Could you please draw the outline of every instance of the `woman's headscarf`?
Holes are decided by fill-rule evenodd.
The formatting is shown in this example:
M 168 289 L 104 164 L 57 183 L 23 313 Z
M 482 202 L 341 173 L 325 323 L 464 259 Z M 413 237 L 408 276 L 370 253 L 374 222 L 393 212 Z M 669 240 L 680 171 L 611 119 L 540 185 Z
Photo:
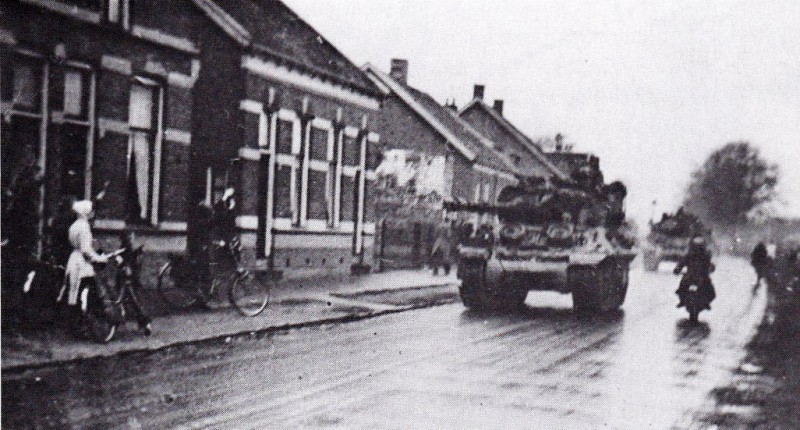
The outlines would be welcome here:
M 89 200 L 82 200 L 74 202 L 72 206 L 72 210 L 81 218 L 88 218 L 93 210 L 93 203 Z

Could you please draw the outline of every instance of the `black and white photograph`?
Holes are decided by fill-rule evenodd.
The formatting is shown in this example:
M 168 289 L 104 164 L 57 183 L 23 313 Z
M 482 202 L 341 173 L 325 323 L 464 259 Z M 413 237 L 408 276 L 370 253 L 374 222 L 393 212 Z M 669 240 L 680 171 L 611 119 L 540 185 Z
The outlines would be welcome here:
M 2 218 L 0 222 L 0 426 L 4 429 L 763 429 L 800 429 L 800 3 L 788 0 L 514 0 L 0 0 L 0 162 Z

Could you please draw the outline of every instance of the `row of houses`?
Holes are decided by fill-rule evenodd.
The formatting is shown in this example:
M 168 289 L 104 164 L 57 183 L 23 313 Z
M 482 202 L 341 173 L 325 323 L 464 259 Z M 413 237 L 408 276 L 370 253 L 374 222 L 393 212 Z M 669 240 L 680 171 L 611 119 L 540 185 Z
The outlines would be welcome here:
M 2 180 L 5 188 L 25 169 L 35 165 L 45 175 L 38 200 L 39 218 L 31 221 L 41 236 L 65 195 L 87 199 L 105 189 L 105 197 L 96 209 L 95 229 L 101 241 L 110 241 L 122 229 L 134 229 L 155 266 L 168 254 L 192 249 L 198 225 L 193 221 L 200 202 L 213 203 L 228 186 L 239 191 L 238 225 L 248 259 L 290 277 L 375 268 L 376 183 L 383 154 L 393 150 L 414 151 L 437 161 L 438 191 L 444 199 L 493 202 L 500 189 L 526 176 L 567 178 L 533 142 L 504 117 L 502 100 L 491 106 L 483 100 L 484 87 L 476 84 L 473 100 L 461 109 L 443 105 L 408 82 L 408 61 L 393 60 L 388 74 L 372 64 L 358 67 L 279 0 L 11 0 L 0 3 L 0 40 L 2 95 Z

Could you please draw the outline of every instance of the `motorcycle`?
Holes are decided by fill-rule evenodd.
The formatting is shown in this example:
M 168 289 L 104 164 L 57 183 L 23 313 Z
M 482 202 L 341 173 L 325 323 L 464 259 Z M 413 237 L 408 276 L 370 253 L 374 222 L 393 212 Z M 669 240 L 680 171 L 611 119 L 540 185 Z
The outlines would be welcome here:
M 688 274 L 683 274 L 684 278 L 681 280 L 681 284 L 689 284 L 683 289 L 679 289 L 678 293 L 682 306 L 684 306 L 689 314 L 689 321 L 696 324 L 700 312 L 704 310 L 710 310 L 710 304 L 716 296 L 711 285 L 701 285 L 704 283 L 711 283 L 710 279 L 696 276 L 691 276 Z M 711 272 L 713 272 L 714 268 L 712 263 Z

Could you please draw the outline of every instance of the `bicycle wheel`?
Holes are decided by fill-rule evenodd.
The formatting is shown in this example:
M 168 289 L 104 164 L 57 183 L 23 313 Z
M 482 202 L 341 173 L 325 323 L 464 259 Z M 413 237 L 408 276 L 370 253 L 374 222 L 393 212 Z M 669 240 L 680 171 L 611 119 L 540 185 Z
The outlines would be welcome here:
M 196 304 L 198 300 L 197 291 L 194 285 L 190 282 L 188 276 L 179 276 L 178 271 L 172 262 L 166 262 L 159 271 L 157 282 L 157 287 L 159 294 L 163 300 L 173 307 L 179 309 L 185 309 L 191 307 Z
M 102 304 L 98 302 L 99 299 L 87 288 L 82 290 L 79 298 L 81 308 L 83 312 L 82 317 L 83 328 L 87 336 L 100 343 L 107 343 L 112 339 L 116 331 L 117 323 L 111 322 L 103 312 Z
M 269 302 L 271 289 L 271 282 L 260 282 L 251 271 L 245 271 L 236 277 L 228 292 L 229 300 L 232 306 L 234 306 L 241 315 L 252 317 L 258 315 L 266 308 Z
M 100 343 L 106 343 L 112 340 L 116 332 L 117 324 L 109 322 L 104 318 L 96 315 L 92 312 L 87 312 L 84 316 L 85 325 L 89 336 L 94 340 Z

